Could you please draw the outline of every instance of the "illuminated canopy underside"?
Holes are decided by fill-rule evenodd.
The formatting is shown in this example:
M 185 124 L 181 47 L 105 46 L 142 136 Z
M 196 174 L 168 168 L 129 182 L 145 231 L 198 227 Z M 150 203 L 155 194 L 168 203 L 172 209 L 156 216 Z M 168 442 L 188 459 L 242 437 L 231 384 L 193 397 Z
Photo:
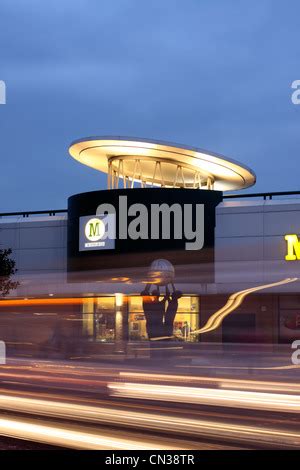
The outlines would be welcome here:
M 91 137 L 74 142 L 69 149 L 71 156 L 81 163 L 100 171 L 108 174 L 108 188 L 117 188 L 121 185 L 126 188 L 137 186 L 158 186 L 165 187 L 213 189 L 222 191 L 243 189 L 255 184 L 255 175 L 251 170 L 237 162 L 206 151 L 165 142 L 124 137 Z

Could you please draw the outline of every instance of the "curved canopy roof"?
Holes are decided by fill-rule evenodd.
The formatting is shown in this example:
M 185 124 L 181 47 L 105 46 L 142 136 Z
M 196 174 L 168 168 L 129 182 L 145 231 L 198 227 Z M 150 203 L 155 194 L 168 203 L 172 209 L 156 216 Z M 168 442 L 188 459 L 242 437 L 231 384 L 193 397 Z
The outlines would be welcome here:
M 137 182 L 146 185 L 170 187 L 178 187 L 212 189 L 224 191 L 229 190 L 238 190 L 254 185 L 256 178 L 254 172 L 242 164 L 214 153 L 197 148 L 164 142 L 139 138 L 105 136 L 103 137 L 90 137 L 78 140 L 72 143 L 69 149 L 71 156 L 81 163 L 100 171 L 109 174 L 109 187 L 118 187 L 119 180 L 123 180 L 125 187 L 132 186 Z

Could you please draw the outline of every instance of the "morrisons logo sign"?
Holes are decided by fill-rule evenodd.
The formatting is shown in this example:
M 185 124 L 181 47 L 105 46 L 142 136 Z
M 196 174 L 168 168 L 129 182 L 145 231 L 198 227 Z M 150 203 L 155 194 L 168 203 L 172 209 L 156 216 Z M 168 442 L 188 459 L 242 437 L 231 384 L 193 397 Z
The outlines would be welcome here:
M 115 245 L 114 240 L 110 238 L 107 238 L 107 233 L 108 227 L 112 227 L 116 224 L 111 214 L 106 215 L 88 216 L 80 218 L 79 250 L 81 251 L 97 249 L 114 249 Z
M 89 220 L 88 221 L 85 226 L 85 235 L 87 239 L 93 242 L 98 241 L 102 238 L 105 232 L 105 225 L 103 221 L 101 219 L 97 218 L 93 218 Z

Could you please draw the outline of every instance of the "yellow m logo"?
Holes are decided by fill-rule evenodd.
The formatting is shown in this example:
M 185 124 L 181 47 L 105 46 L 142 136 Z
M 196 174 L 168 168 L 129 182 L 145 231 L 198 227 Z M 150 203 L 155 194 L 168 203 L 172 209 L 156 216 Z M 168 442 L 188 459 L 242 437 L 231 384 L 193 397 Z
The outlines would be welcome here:
M 287 243 L 287 253 L 285 257 L 285 260 L 289 261 L 300 260 L 300 240 L 299 240 L 297 235 L 295 234 L 289 234 L 284 236 Z
M 99 236 L 99 222 L 95 223 L 89 223 L 89 229 L 90 227 L 89 233 L 89 237 Z
M 101 219 L 97 218 L 92 218 L 86 223 L 85 228 L 85 235 L 87 239 L 94 242 L 100 240 L 103 236 L 105 232 L 105 225 L 103 221 Z

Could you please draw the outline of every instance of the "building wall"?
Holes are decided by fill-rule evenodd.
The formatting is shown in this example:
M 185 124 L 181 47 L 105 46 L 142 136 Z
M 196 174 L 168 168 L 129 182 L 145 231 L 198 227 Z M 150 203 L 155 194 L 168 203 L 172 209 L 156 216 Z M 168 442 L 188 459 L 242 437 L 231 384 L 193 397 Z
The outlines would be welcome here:
M 224 305 L 231 293 L 250 287 L 277 281 L 290 277 L 300 277 L 300 261 L 290 262 L 285 261 L 286 247 L 285 234 L 292 233 L 300 234 L 300 200 L 264 201 L 239 201 L 231 200 L 219 205 L 216 212 L 215 253 L 215 284 L 204 286 L 197 283 L 197 279 L 185 284 L 175 284 L 186 294 L 200 295 L 200 326 L 204 325 L 210 316 Z M 118 292 L 139 293 L 142 289 L 140 284 L 134 285 L 95 283 L 71 285 L 67 283 L 66 275 L 67 255 L 67 215 L 59 216 L 20 218 L 0 218 L 0 248 L 12 248 L 21 285 L 11 296 L 43 296 L 52 292 L 69 296 L 76 294 L 98 295 Z M 288 342 L 298 335 L 299 327 L 294 328 L 299 319 L 300 303 L 300 285 L 298 281 L 290 284 L 246 297 L 240 306 L 230 314 L 230 321 L 240 321 L 254 319 L 253 341 L 267 343 Z M 31 334 L 36 338 L 37 349 L 42 348 L 46 341 L 50 342 L 54 331 L 59 332 L 59 338 L 73 337 L 78 334 L 78 322 L 60 316 L 59 329 L 55 317 L 40 314 L 48 312 L 39 311 L 35 312 L 21 313 L 26 319 L 27 331 L 22 333 L 15 321 L 16 315 L 10 316 L 8 322 L 2 315 L 2 327 L 8 341 L 14 343 L 15 335 L 20 335 L 19 342 L 31 343 Z M 222 343 L 226 325 L 225 321 L 219 328 L 201 336 L 201 341 Z M 191 278 L 188 270 L 186 277 Z M 285 324 L 293 326 L 285 328 Z
M 254 327 L 252 331 L 247 331 L 247 327 L 243 327 L 243 319 L 241 319 L 241 327 L 245 332 L 245 338 L 242 331 L 238 339 L 242 342 L 275 343 L 279 341 L 278 319 L 279 307 L 279 295 L 261 294 L 247 297 L 242 304 L 227 317 L 231 319 L 235 316 L 235 319 L 239 319 L 244 316 L 253 316 L 254 323 Z M 200 318 L 201 322 L 201 326 L 204 326 L 208 319 L 227 302 L 229 296 L 221 295 L 201 296 L 201 313 Z M 218 328 L 205 334 L 201 335 L 201 341 L 208 342 L 217 342 L 222 343 L 224 330 L 226 323 L 226 319 Z
M 66 268 L 67 216 L 57 216 L 41 217 L 37 216 L 28 218 L 19 217 L 12 220 L 8 218 L 0 219 L 0 248 L 12 248 L 19 275 L 48 272 L 64 272 Z
M 300 234 L 300 200 L 262 201 L 256 202 L 252 200 L 243 202 L 239 201 L 228 201 L 220 205 L 217 210 L 216 239 L 216 262 L 215 266 L 216 278 L 216 284 L 235 284 L 238 289 L 238 284 L 250 284 L 268 283 L 280 280 L 287 277 L 298 277 L 300 273 L 300 261 L 290 262 L 285 261 L 286 247 L 286 242 L 284 238 L 286 234 Z
M 202 293 L 206 291 L 213 293 L 226 293 L 255 285 L 277 281 L 289 277 L 298 277 L 300 273 L 300 261 L 290 262 L 285 261 L 286 245 L 284 235 L 288 233 L 295 233 L 300 235 L 300 198 L 299 200 L 263 201 L 250 200 L 246 201 L 229 200 L 219 205 L 216 212 L 215 253 L 215 286 L 204 287 L 196 285 L 197 279 L 191 281 L 192 287 L 184 284 L 183 288 L 191 289 L 191 293 Z M 66 283 L 67 241 L 67 215 L 62 216 L 5 218 L 0 219 L 0 247 L 8 247 L 12 248 L 18 271 L 18 276 L 23 279 L 36 278 L 41 285 L 45 275 L 45 284 L 50 282 Z M 293 285 L 282 287 L 281 292 L 294 292 L 297 288 Z

